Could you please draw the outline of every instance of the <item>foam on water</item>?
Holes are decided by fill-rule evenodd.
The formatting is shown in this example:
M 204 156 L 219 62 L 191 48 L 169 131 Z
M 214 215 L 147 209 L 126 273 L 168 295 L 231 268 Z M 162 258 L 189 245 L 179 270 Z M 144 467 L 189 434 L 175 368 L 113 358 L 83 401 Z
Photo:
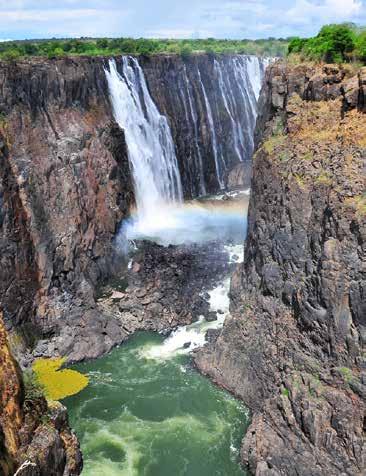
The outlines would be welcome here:
M 145 358 L 140 352 L 140 348 L 162 340 L 160 336 L 143 333 L 133 337 L 130 341 L 102 358 L 95 361 L 79 364 L 75 367 L 90 377 L 90 384 L 82 393 L 68 398 L 65 402 L 69 410 L 70 420 L 78 435 L 83 449 L 85 476 L 173 476 L 224 474 L 232 476 L 241 476 L 245 474 L 238 465 L 239 457 L 237 451 L 248 420 L 248 412 L 239 401 L 216 387 L 190 367 L 188 357 L 180 355 L 163 362 Z
M 210 311 L 215 312 L 217 316 L 216 321 L 206 321 L 202 315 L 198 321 L 192 324 L 180 327 L 161 343 L 157 344 L 148 344 L 140 349 L 140 355 L 149 359 L 163 360 L 172 358 L 180 354 L 188 354 L 198 347 L 202 347 L 206 342 L 206 334 L 209 329 L 218 329 L 222 327 L 226 319 L 230 313 L 230 300 L 229 296 L 230 286 L 230 277 L 227 277 L 224 281 L 208 292 L 209 296 Z M 226 245 L 225 247 L 229 255 L 229 262 L 239 262 L 243 254 L 243 245 Z

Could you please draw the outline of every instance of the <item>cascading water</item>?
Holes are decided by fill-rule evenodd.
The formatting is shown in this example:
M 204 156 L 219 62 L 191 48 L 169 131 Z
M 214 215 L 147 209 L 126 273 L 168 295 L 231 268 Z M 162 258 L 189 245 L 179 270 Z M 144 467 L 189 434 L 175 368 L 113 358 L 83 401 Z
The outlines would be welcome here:
M 230 119 L 232 127 L 233 142 L 234 148 L 239 160 L 242 161 L 242 156 L 240 151 L 240 147 L 239 143 L 240 139 L 240 126 L 238 121 L 234 120 L 235 111 L 232 110 L 235 105 L 235 100 L 230 105 L 230 99 L 229 92 L 231 95 L 231 89 L 227 87 L 227 85 L 224 80 L 222 69 L 219 63 L 215 58 L 214 63 L 216 72 L 218 79 L 218 83 L 225 109 Z M 230 87 L 230 82 L 228 82 L 228 83 Z
M 206 344 L 208 331 L 215 333 L 230 316 L 229 303 L 230 276 L 236 263 L 242 259 L 247 201 L 246 193 L 237 191 L 213 198 L 206 197 L 186 206 L 175 203 L 182 200 L 182 190 L 172 136 L 166 118 L 160 114 L 150 95 L 143 73 L 135 58 L 123 58 L 120 72 L 112 59 L 106 72 L 115 118 L 125 132 L 129 158 L 134 178 L 138 215 L 125 223 L 123 238 L 145 239 L 169 246 L 161 256 L 161 246 L 136 248 L 121 282 L 112 281 L 112 294 L 100 298 L 104 304 L 120 318 L 124 330 L 123 324 L 137 324 L 136 329 L 159 329 L 156 322 L 173 327 L 172 322 L 193 322 L 175 329 L 168 338 L 151 334 L 137 334 L 125 344 L 98 361 L 79 365 L 78 369 L 88 373 L 91 382 L 82 394 L 69 398 L 67 402 L 72 423 L 77 430 L 83 448 L 85 476 L 172 476 L 209 476 L 216 474 L 231 476 L 243 476 L 247 474 L 239 465 L 241 440 L 249 422 L 247 410 L 240 402 L 217 388 L 192 369 L 189 353 Z M 182 111 L 192 143 L 190 150 L 199 191 L 204 194 L 204 149 L 200 150 L 205 134 L 211 147 L 219 186 L 224 187 L 230 149 L 234 149 L 237 161 L 246 159 L 251 149 L 261 72 L 260 62 L 248 56 L 215 60 L 214 71 L 217 77 L 211 77 L 197 65 L 193 69 L 183 68 L 179 81 L 178 97 L 184 101 Z M 149 261 L 150 252 L 158 253 L 158 261 Z M 191 313 L 190 319 L 181 321 L 187 313 Z M 220 265 L 211 268 L 211 262 Z
M 184 80 L 186 88 L 191 118 L 193 124 L 195 145 L 196 153 L 198 161 L 199 179 L 199 186 L 201 195 L 205 195 L 206 193 L 205 183 L 204 176 L 202 155 L 199 143 L 199 139 L 198 126 L 197 122 L 198 120 L 197 109 L 194 105 L 191 92 L 191 86 L 187 74 L 186 67 L 184 67 Z
M 264 76 L 265 69 L 270 60 L 267 59 L 244 55 L 233 55 L 214 58 L 211 67 L 207 70 L 207 63 L 198 61 L 182 68 L 178 73 L 179 95 L 183 102 L 184 118 L 187 124 L 185 129 L 190 132 L 192 139 L 191 155 L 194 154 L 195 173 L 192 172 L 192 180 L 197 183 L 190 183 L 190 190 L 197 190 L 202 196 L 203 190 L 210 188 L 204 182 L 205 177 L 209 176 L 212 167 L 209 162 L 213 159 L 218 188 L 223 190 L 227 182 L 228 173 L 237 163 L 250 160 L 254 146 L 253 138 L 257 114 L 257 103 Z
M 269 61 L 268 59 L 263 59 L 253 56 L 237 55 L 228 59 L 214 59 L 214 67 L 217 78 L 219 91 L 225 109 L 230 120 L 231 128 L 232 146 L 237 156 L 240 161 L 249 160 L 253 151 L 253 136 L 257 114 L 257 103 L 264 75 L 265 69 Z
M 154 213 L 161 204 L 177 201 L 182 201 L 182 188 L 172 135 L 166 118 L 160 114 L 149 93 L 143 72 L 137 60 L 132 57 L 122 57 L 123 71 L 119 74 L 116 63 L 112 58 L 109 62 L 109 70 L 105 69 L 115 118 L 119 125 L 124 129 L 128 151 L 129 160 L 131 165 L 135 184 L 136 203 L 139 214 L 143 216 Z
M 219 160 L 219 156 L 217 140 L 215 125 L 213 119 L 212 111 L 211 107 L 204 85 L 202 81 L 201 74 L 198 68 L 197 69 L 200 83 L 205 102 L 206 109 L 208 122 L 211 135 L 212 148 L 214 157 L 216 172 L 217 179 L 220 187 L 220 189 L 224 189 L 224 183 L 222 177 L 223 167 L 225 167 L 225 163 L 221 152 L 220 157 L 220 162 Z

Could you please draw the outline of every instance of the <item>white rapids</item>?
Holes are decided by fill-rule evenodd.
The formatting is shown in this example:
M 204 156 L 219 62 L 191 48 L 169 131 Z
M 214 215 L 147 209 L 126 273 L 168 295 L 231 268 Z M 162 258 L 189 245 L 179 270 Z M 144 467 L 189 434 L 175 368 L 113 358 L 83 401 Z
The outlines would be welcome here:
M 148 359 L 163 360 L 172 358 L 179 354 L 187 354 L 191 352 L 196 348 L 204 346 L 206 342 L 206 334 L 209 329 L 220 329 L 224 324 L 225 320 L 230 314 L 230 300 L 229 296 L 230 286 L 230 277 L 227 277 L 224 281 L 218 284 L 215 288 L 208 292 L 209 296 L 210 310 L 216 313 L 218 319 L 210 322 L 206 321 L 202 315 L 198 321 L 189 325 L 179 327 L 166 339 L 160 344 L 153 344 L 143 347 L 140 351 L 141 356 Z M 243 258 L 243 245 L 228 245 L 224 247 L 229 252 L 229 261 L 237 263 L 242 262 Z

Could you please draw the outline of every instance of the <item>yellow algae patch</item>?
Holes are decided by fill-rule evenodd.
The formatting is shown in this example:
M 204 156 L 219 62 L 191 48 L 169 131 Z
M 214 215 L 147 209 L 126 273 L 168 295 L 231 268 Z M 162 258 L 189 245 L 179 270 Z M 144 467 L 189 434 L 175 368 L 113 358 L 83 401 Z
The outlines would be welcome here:
M 44 387 L 45 391 L 46 397 L 52 400 L 60 400 L 64 398 L 78 393 L 88 385 L 89 379 L 88 377 L 76 371 L 68 369 L 59 370 L 65 361 L 65 358 L 42 359 L 42 358 L 35 361 L 33 365 L 33 369 L 40 384 Z

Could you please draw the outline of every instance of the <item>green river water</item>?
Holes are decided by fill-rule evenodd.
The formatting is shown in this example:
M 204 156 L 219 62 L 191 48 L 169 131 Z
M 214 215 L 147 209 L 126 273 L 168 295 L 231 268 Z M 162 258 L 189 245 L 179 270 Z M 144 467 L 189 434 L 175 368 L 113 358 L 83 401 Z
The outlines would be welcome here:
M 211 292 L 210 303 L 212 311 L 224 310 L 214 323 L 201 320 L 189 326 L 180 328 L 168 338 L 152 333 L 138 333 L 129 341 L 102 358 L 73 366 L 77 370 L 88 375 L 90 379 L 88 387 L 78 394 L 63 401 L 69 410 L 71 427 L 75 429 L 80 441 L 84 459 L 84 468 L 82 476 L 245 476 L 245 471 L 239 466 L 241 441 L 249 422 L 247 410 L 242 403 L 214 385 L 192 367 L 190 349 L 184 349 L 184 343 L 191 342 L 195 348 L 204 344 L 206 330 L 210 327 L 220 327 L 229 312 L 229 275 Z M 208 242 L 214 237 L 224 241 L 230 235 L 238 245 L 244 241 L 244 228 L 247 197 L 238 202 L 225 202 L 215 201 L 207 208 L 187 206 L 169 214 L 170 222 L 151 223 L 147 239 L 166 242 Z M 242 246 L 236 251 L 235 246 L 229 250 L 229 256 L 243 255 Z
M 208 380 L 191 367 L 189 355 L 177 355 L 164 360 L 155 360 L 144 356 L 146 350 L 163 342 L 163 337 L 149 333 L 140 333 L 122 346 L 113 350 L 110 354 L 95 361 L 76 365 L 72 367 L 90 376 L 90 385 L 79 394 L 64 401 L 70 411 L 70 421 L 80 440 L 84 458 L 83 476 L 237 476 L 247 474 L 239 467 L 239 455 L 240 445 L 248 420 L 247 411 L 243 405 L 227 393 L 217 388 Z

